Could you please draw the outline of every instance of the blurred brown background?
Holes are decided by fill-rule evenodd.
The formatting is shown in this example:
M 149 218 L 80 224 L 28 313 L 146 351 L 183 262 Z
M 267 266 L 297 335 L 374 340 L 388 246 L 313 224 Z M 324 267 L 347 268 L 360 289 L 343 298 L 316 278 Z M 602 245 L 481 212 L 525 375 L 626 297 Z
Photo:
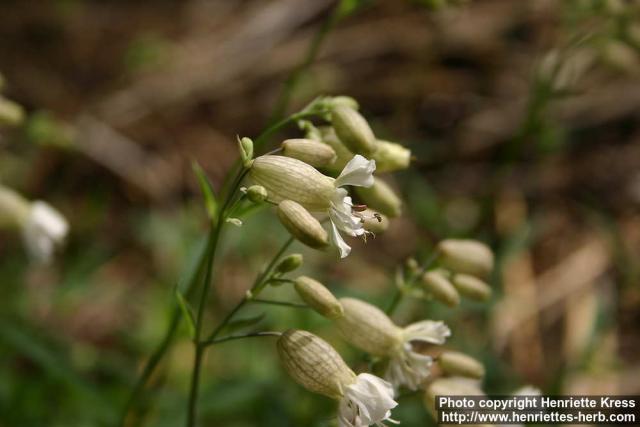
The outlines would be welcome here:
M 348 13 L 327 32 L 314 58 L 308 57 L 310 45 L 334 12 L 335 2 L 322 0 L 220 1 L 12 1 L 0 3 L 0 69 L 7 82 L 6 96 L 22 104 L 29 113 L 24 127 L 0 130 L 0 180 L 33 198 L 47 199 L 68 217 L 73 231 L 67 249 L 54 266 L 39 269 L 28 264 L 14 233 L 0 233 L 0 258 L 5 316 L 0 351 L 6 383 L 0 390 L 0 426 L 38 425 L 52 409 L 46 397 L 68 382 L 66 367 L 77 371 L 78 381 L 106 400 L 107 413 L 121 402 L 135 369 L 162 335 L 171 288 L 190 256 L 189 247 L 205 228 L 197 182 L 191 170 L 191 160 L 198 160 L 217 188 L 237 156 L 235 136 L 255 136 L 273 119 L 298 109 L 319 94 L 347 94 L 357 99 L 379 137 L 409 145 L 416 158 L 413 169 L 394 178 L 406 202 L 404 213 L 387 234 L 356 248 L 355 255 L 341 264 L 308 252 L 308 268 L 353 292 L 369 291 L 383 301 L 394 266 L 413 254 L 424 254 L 438 238 L 466 235 L 489 242 L 498 254 L 499 270 L 492 279 L 496 294 L 489 308 L 471 305 L 454 314 L 411 303 L 405 318 L 420 312 L 451 319 L 458 346 L 482 359 L 488 366 L 487 390 L 499 392 L 518 384 L 531 383 L 552 394 L 640 393 L 638 258 L 640 254 L 640 39 L 639 2 L 631 1 L 480 0 L 434 7 L 435 1 L 342 1 Z M 220 310 L 230 306 L 245 289 L 255 270 L 282 238 L 283 230 L 266 214 L 267 229 L 247 224 L 246 233 L 232 232 L 221 271 Z M 205 419 L 230 425 L 301 425 L 286 409 L 286 396 L 265 406 L 275 408 L 277 424 L 253 401 L 251 414 L 222 408 L 205 409 Z M 163 398 L 182 396 L 190 359 L 186 342 L 177 346 L 167 381 L 176 387 Z M 86 403 L 74 396 L 61 399 L 55 412 L 63 426 Z M 182 402 L 163 408 L 175 418 L 154 415 L 151 426 L 179 419 Z M 36 340 L 35 355 L 10 330 Z M 211 396 L 227 391 L 212 377 Z M 82 410 L 85 426 L 96 423 L 86 408 Z M 252 398 L 262 403 L 264 389 Z M 279 137 L 299 134 L 293 128 Z M 246 372 L 246 365 L 228 371 Z M 43 372 L 48 381 L 36 384 Z

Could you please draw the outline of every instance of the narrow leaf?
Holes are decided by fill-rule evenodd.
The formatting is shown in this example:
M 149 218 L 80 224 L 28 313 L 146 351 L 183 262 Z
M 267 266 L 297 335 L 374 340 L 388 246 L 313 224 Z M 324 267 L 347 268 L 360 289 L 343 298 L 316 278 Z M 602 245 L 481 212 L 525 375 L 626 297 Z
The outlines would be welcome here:
M 247 328 L 257 324 L 265 317 L 265 313 L 262 313 L 255 316 L 235 320 L 231 322 L 224 328 L 227 333 L 231 333 L 242 329 Z
M 217 216 L 218 204 L 216 200 L 215 194 L 210 182 L 205 173 L 198 163 L 194 161 L 192 165 L 193 170 L 196 175 L 197 176 L 204 199 L 207 213 L 211 221 L 215 221 Z
M 184 316 L 187 321 L 188 330 L 190 338 L 195 338 L 195 322 L 193 314 L 191 309 L 188 303 L 182 294 L 176 286 L 175 294 L 178 304 Z

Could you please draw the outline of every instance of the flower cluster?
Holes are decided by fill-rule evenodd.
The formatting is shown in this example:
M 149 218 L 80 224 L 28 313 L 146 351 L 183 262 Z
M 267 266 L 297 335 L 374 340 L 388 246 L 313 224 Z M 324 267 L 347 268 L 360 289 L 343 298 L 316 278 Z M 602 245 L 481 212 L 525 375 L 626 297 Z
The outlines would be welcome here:
M 416 391 L 430 374 L 430 369 L 434 359 L 430 356 L 416 351 L 414 344 L 421 343 L 433 345 L 442 345 L 451 334 L 449 328 L 441 321 L 425 320 L 411 324 L 403 328 L 398 326 L 381 310 L 375 306 L 364 301 L 352 298 L 336 299 L 326 287 L 314 280 L 304 277 L 296 279 L 295 288 L 301 298 L 315 311 L 333 321 L 336 327 L 344 339 L 356 347 L 378 357 L 387 359 L 387 367 L 384 376 L 396 390 L 403 386 Z
M 390 187 L 378 178 L 374 178 L 374 172 L 389 172 L 409 167 L 410 151 L 398 144 L 376 139 L 368 123 L 357 110 L 357 103 L 349 97 L 321 98 L 317 107 L 332 125 L 317 127 L 309 121 L 301 121 L 300 126 L 306 133 L 305 138 L 284 140 L 277 153 L 263 155 L 251 160 L 252 148 L 247 147 L 249 141 L 246 137 L 241 140 L 241 148 L 245 165 L 254 184 L 246 190 L 252 201 L 264 201 L 277 205 L 278 216 L 285 228 L 301 242 L 311 247 L 320 249 L 331 245 L 337 249 L 341 258 L 347 257 L 352 249 L 342 236 L 361 237 L 384 231 L 388 223 L 388 217 L 399 216 L 401 202 Z M 355 204 L 346 187 L 358 187 L 357 196 L 364 204 Z M 324 231 L 320 220 L 329 221 L 329 232 Z

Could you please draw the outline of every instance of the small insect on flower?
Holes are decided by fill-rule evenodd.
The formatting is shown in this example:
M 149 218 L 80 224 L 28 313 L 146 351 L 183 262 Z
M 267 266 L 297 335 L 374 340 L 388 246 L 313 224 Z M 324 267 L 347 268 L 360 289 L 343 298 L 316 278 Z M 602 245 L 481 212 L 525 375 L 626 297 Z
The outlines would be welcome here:
M 389 383 L 373 375 L 365 373 L 357 375 L 348 367 L 340 355 L 325 341 L 310 332 L 299 330 L 287 330 L 278 340 L 277 346 L 279 355 L 285 369 L 293 379 L 308 390 L 339 401 L 338 423 L 340 427 L 384 426 L 383 421 L 396 422 L 390 418 L 391 410 L 398 405 L 393 396 L 393 388 Z
M 430 374 L 430 369 L 433 362 L 432 357 L 415 351 L 413 347 L 414 342 L 442 345 L 451 334 L 449 329 L 443 322 L 427 320 L 414 323 L 404 328 L 396 326 L 390 318 L 379 308 L 363 301 L 351 298 L 341 298 L 340 301 L 344 310 L 344 315 L 334 321 L 343 337 L 353 345 L 373 355 L 390 358 L 385 377 L 397 390 L 401 385 L 416 391 Z
M 400 215 L 402 211 L 402 202 L 393 189 L 385 182 L 376 177 L 373 185 L 366 188 L 359 188 L 355 191 L 359 198 L 367 204 L 367 206 L 389 217 L 396 217 Z
M 364 236 L 366 232 L 362 224 L 363 218 L 354 211 L 352 200 L 344 186 L 360 186 L 365 187 L 373 185 L 374 181 L 375 161 L 367 159 L 359 155 L 354 156 L 346 165 L 338 177 L 334 179 L 324 175 L 311 166 L 297 159 L 282 156 L 267 155 L 256 158 L 253 162 L 251 168 L 251 178 L 267 190 L 270 202 L 278 204 L 284 200 L 289 200 L 297 203 L 311 212 L 328 214 L 330 222 L 330 239 L 333 245 L 338 248 L 341 259 L 349 255 L 351 248 L 342 238 L 341 233 L 353 236 Z

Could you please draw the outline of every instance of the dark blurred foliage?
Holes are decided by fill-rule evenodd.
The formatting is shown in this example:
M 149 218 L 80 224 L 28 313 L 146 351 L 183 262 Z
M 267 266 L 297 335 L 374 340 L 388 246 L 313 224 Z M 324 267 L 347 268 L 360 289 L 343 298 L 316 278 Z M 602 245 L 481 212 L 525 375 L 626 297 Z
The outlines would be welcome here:
M 415 167 L 394 177 L 407 205 L 388 233 L 354 247 L 354 255 L 341 262 L 304 248 L 305 273 L 321 279 L 339 295 L 355 295 L 383 305 L 391 294 L 394 267 L 413 254 L 423 259 L 439 238 L 465 235 L 488 242 L 497 251 L 499 266 L 491 282 L 496 292 L 490 305 L 466 302 L 454 311 L 424 300 L 404 303 L 396 320 L 400 323 L 424 317 L 447 320 L 455 334 L 449 344 L 482 360 L 487 365 L 486 391 L 505 394 L 524 384 L 533 384 L 548 393 L 640 393 L 638 256 L 640 252 L 640 111 L 638 2 L 628 1 L 479 0 L 435 7 L 441 2 L 375 1 L 342 2 L 353 11 L 330 31 L 315 60 L 298 79 L 287 111 L 294 111 L 319 94 L 347 94 L 357 99 L 379 137 L 400 142 L 414 150 Z M 333 1 L 100 1 L 65 0 L 42 2 L 15 0 L 0 3 L 0 70 L 7 80 L 6 96 L 24 105 L 29 113 L 24 127 L 0 131 L 0 180 L 32 198 L 46 199 L 66 215 L 73 229 L 65 250 L 51 267 L 36 267 L 28 262 L 16 232 L 0 232 L 0 426 L 86 426 L 114 424 L 142 363 L 160 341 L 175 303 L 172 289 L 187 273 L 206 232 L 205 214 L 191 162 L 197 159 L 217 189 L 237 156 L 235 136 L 257 136 L 273 116 L 287 78 L 302 62 L 315 34 L 332 13 Z M 263 339 L 227 343 L 208 352 L 201 403 L 202 425 L 247 426 L 329 425 L 333 403 L 305 392 L 282 374 L 270 339 Z M 207 323 L 213 325 L 244 293 L 258 270 L 287 236 L 267 209 L 227 230 Z M 192 350 L 184 328 L 146 393 L 142 412 L 129 425 L 174 426 L 183 423 Z M 269 313 L 260 325 L 266 329 L 307 328 L 330 340 L 353 365 L 361 356 L 343 343 L 325 320 L 307 311 L 254 307 L 245 314 Z M 431 424 L 418 394 L 404 398 L 396 417 L 405 427 Z M 288 287 L 269 290 L 280 299 L 297 300 Z M 299 135 L 293 128 L 278 137 Z

